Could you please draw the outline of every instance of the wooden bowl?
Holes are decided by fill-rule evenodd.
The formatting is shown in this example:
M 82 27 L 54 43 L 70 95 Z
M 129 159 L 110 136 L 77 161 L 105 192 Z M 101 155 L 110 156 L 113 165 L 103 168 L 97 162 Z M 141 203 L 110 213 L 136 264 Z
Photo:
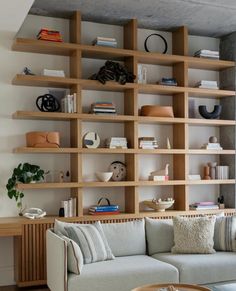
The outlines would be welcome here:
M 174 204 L 175 200 L 169 201 L 154 202 L 151 200 L 146 200 L 142 202 L 144 203 L 144 205 L 148 206 L 148 207 L 153 209 L 158 212 L 164 212 L 166 208 L 167 209 L 169 208 Z
M 145 105 L 141 107 L 141 115 L 144 116 L 162 117 L 174 117 L 173 110 L 172 106 L 167 106 L 149 105 Z

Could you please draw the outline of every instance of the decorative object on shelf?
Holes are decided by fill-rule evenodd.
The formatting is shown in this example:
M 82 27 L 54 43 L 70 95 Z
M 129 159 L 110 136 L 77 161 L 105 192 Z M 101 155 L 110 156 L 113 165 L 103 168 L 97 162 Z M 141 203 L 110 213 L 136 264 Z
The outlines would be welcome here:
M 57 42 L 62 42 L 62 37 L 60 32 L 56 30 L 46 28 L 42 28 L 41 30 L 40 28 L 39 34 L 38 32 L 37 39 L 40 40 L 50 41 Z
M 73 198 L 69 198 L 68 200 L 61 201 L 61 206 L 59 210 L 59 216 L 62 217 L 75 217 L 76 215 L 76 199 L 74 196 Z
M 164 43 L 164 49 L 162 53 L 162 54 L 166 54 L 166 53 L 168 49 L 168 45 L 166 39 L 161 35 L 156 33 L 152 33 L 154 34 L 150 34 L 145 40 L 144 43 L 144 47 L 146 52 L 150 52 L 148 48 L 148 40 L 151 38 L 149 37 L 156 36 L 158 37 L 161 38 Z
M 12 199 L 14 198 L 17 203 L 17 207 L 19 208 L 19 215 L 22 215 L 23 210 L 22 200 L 24 196 L 23 192 L 18 190 L 17 188 L 17 184 L 20 183 L 24 183 L 24 184 L 42 181 L 44 178 L 45 172 L 37 165 L 30 164 L 28 163 L 23 163 L 25 164 L 20 163 L 16 168 L 14 168 L 11 178 L 8 179 L 8 182 L 6 186 L 7 190 L 8 197 Z
M 109 168 L 109 170 L 113 172 L 112 179 L 114 181 L 121 181 L 125 180 L 126 176 L 126 166 L 123 162 L 119 161 L 115 161 L 113 162 L 112 162 Z
M 149 180 L 152 181 L 168 181 L 169 179 L 169 164 L 166 164 L 164 169 L 163 169 L 156 171 L 151 172 L 149 176 Z
M 224 197 L 225 196 L 221 195 L 218 197 L 218 201 L 217 199 L 218 203 L 219 209 L 224 209 L 225 207 L 224 201 Z
M 111 47 L 116 48 L 117 46 L 117 42 L 115 38 L 101 37 L 97 36 L 99 37 L 95 37 L 97 38 L 93 40 L 92 44 L 95 45 L 100 46 Z
M 170 140 L 167 136 L 167 149 L 171 149 L 172 148 L 170 142 Z
M 147 82 L 147 67 L 146 67 L 142 64 L 138 64 L 138 83 L 141 84 L 146 84 Z
M 188 102 L 189 104 L 189 118 L 195 118 L 196 117 L 195 110 L 195 100 L 192 98 L 190 98 Z
M 98 148 L 100 144 L 100 138 L 98 134 L 94 132 L 88 132 L 84 135 L 83 139 L 83 143 L 85 147 L 90 148 Z
M 94 114 L 107 114 L 109 115 L 118 113 L 116 111 L 116 106 L 111 102 L 96 102 L 91 104 L 91 113 Z
M 59 132 L 44 132 L 36 131 L 34 132 L 30 132 L 26 133 L 26 141 L 27 147 L 44 148 L 59 148 L 60 146 L 60 136 Z
M 108 182 L 111 178 L 113 174 L 113 172 L 96 172 L 96 177 L 97 177 L 99 181 L 104 182 Z
M 166 209 L 171 208 L 174 203 L 176 201 L 171 198 L 168 198 L 164 200 L 160 199 L 156 200 L 157 199 L 147 200 L 143 201 L 144 205 L 148 206 L 148 207 L 153 209 L 158 212 L 164 212 L 165 210 Z
M 189 205 L 190 210 L 212 210 L 217 209 L 215 210 L 219 209 L 219 206 L 214 202 L 208 201 L 204 201 L 202 202 L 194 203 Z
M 65 172 L 61 171 L 59 173 L 59 183 L 63 183 L 64 181 L 64 173 Z
M 121 213 L 119 211 L 119 205 L 111 204 L 109 199 L 103 197 L 99 199 L 97 205 L 91 206 L 89 209 L 89 214 L 94 215 L 104 215 L 117 214 Z M 102 204 L 103 199 L 104 200 L 108 203 L 106 204 Z
M 157 149 L 158 147 L 157 139 L 154 137 L 139 137 L 138 142 L 139 140 L 139 148 L 144 149 Z
M 188 177 L 189 180 L 201 180 L 201 176 L 198 174 L 189 174 Z
M 53 95 L 49 94 L 43 94 L 45 95 L 38 96 L 36 100 L 36 105 L 39 110 L 43 112 L 56 112 L 60 110 L 60 104 L 56 98 Z
M 126 82 L 133 83 L 136 77 L 133 73 L 129 72 L 127 68 L 120 64 L 121 63 L 110 61 L 106 61 L 104 66 L 100 68 L 99 72 L 94 74 L 90 77 L 90 79 L 95 80 L 97 80 L 103 84 L 105 84 L 107 80 L 108 81 L 116 81 L 120 83 L 122 85 L 126 84 Z
M 207 164 L 210 168 L 210 178 L 212 179 L 216 179 L 216 170 L 217 162 L 210 162 Z
M 24 67 L 23 71 L 22 69 L 22 74 L 27 75 L 35 75 L 28 67 Z
M 177 82 L 175 78 L 162 78 L 161 81 L 156 82 L 160 85 L 171 86 L 177 86 Z
M 200 105 L 199 108 L 199 112 L 202 117 L 206 119 L 217 119 L 220 115 L 222 110 L 222 106 L 220 105 L 214 105 L 214 108 L 212 112 L 208 112 L 206 108 L 206 105 Z
M 65 73 L 64 70 L 57 70 L 47 69 L 43 69 L 41 75 L 45 76 L 58 77 L 65 77 Z
M 223 180 L 229 179 L 229 166 L 228 166 L 218 165 L 220 166 L 216 166 L 216 179 L 222 179 L 220 180 L 224 179 Z
M 206 180 L 210 180 L 211 179 L 210 174 L 210 168 L 207 164 L 205 167 L 204 165 L 204 178 L 202 179 Z
M 199 88 L 210 89 L 219 89 L 217 82 L 217 81 L 201 80 L 200 81 L 196 83 L 195 87 Z
M 46 211 L 41 210 L 43 209 L 37 208 L 30 208 L 26 210 L 25 210 L 23 214 L 24 217 L 31 219 L 39 219 L 45 216 L 46 216 Z
M 72 94 L 68 94 L 63 98 L 61 100 L 61 111 L 65 113 L 76 113 L 77 111 L 76 97 L 76 93 Z
M 213 136 L 212 136 L 209 138 L 209 142 L 202 145 L 204 146 L 200 147 L 203 149 L 212 150 L 223 150 L 223 149 L 220 144 L 220 143 L 217 142 L 217 137 Z
M 107 138 L 105 141 L 105 147 L 112 149 L 125 149 L 129 148 L 127 146 L 127 138 L 123 137 L 110 137 L 112 138 Z
M 219 51 L 216 51 L 204 49 L 201 49 L 199 50 L 194 53 L 194 57 L 210 58 L 213 59 L 219 59 Z
M 169 117 L 173 118 L 174 116 L 173 111 L 173 107 L 171 106 L 167 106 L 149 105 L 145 105 L 141 107 L 141 115 L 144 116 L 162 117 Z

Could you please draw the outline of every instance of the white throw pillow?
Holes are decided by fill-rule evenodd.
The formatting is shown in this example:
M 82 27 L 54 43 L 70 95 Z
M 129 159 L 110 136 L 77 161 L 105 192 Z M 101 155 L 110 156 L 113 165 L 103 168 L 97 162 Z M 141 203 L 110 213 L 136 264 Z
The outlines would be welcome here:
M 67 265 L 68 271 L 80 275 L 83 267 L 84 260 L 83 262 L 83 257 L 82 253 L 78 244 L 71 239 L 65 236 L 62 236 L 62 237 L 67 243 Z
M 172 248 L 172 253 L 197 253 L 208 254 L 215 253 L 214 247 L 213 235 L 214 237 L 214 228 L 216 217 L 212 216 L 213 217 L 198 217 L 194 218 L 182 217 L 173 217 L 174 235 L 174 241 L 175 245 Z

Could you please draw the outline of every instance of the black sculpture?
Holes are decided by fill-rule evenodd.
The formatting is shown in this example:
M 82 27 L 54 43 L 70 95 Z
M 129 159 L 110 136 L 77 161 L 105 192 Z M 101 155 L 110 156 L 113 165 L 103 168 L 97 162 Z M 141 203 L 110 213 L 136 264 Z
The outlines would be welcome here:
M 45 94 L 38 97 L 36 101 L 36 105 L 39 110 L 43 112 L 56 112 L 60 110 L 60 105 L 58 101 L 53 95 L 49 94 Z
M 222 109 L 222 106 L 220 105 L 215 105 L 213 110 L 212 112 L 208 112 L 205 105 L 200 105 L 199 108 L 199 112 L 202 117 L 206 119 L 215 119 L 219 117 L 221 113 Z
M 104 66 L 100 68 L 99 72 L 91 76 L 90 79 L 95 80 L 97 80 L 103 84 L 105 84 L 107 80 L 108 81 L 113 80 L 118 82 L 123 85 L 127 82 L 133 83 L 136 77 L 133 73 L 129 72 L 128 72 L 127 68 L 120 64 L 121 63 L 110 61 L 106 61 Z

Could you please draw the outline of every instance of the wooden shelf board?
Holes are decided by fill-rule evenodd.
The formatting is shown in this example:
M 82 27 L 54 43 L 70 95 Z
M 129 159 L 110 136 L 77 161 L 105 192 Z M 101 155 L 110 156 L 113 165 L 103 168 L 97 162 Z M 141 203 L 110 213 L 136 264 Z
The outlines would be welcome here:
M 132 154 L 136 153 L 136 150 L 132 149 L 117 149 L 103 148 L 99 148 L 91 149 L 87 148 L 83 148 L 78 151 L 84 154 Z
M 187 183 L 183 180 L 169 180 L 167 181 L 139 181 L 138 184 L 140 186 L 161 186 L 168 185 L 166 186 L 171 185 L 184 185 Z
M 17 85 L 27 86 L 44 87 L 66 88 L 70 88 L 78 83 L 77 79 L 70 78 L 56 77 L 45 76 L 41 76 L 33 75 L 35 76 L 29 75 L 17 74 L 14 79 L 13 78 L 12 84 Z
M 73 119 L 77 119 L 78 118 L 78 114 L 76 113 L 72 113 L 54 112 L 43 112 L 37 111 L 39 112 L 33 111 L 17 111 L 12 115 L 13 119 L 21 119 L 28 120 L 26 119 L 33 120 L 52 120 L 57 121 L 55 120 L 64 121 L 69 121 Z
M 186 119 L 184 118 L 178 118 L 160 117 L 143 116 L 139 116 L 138 115 L 137 120 L 140 124 L 144 123 L 153 124 L 157 123 L 166 124 L 174 124 L 185 123 Z
M 16 38 L 12 46 L 12 50 L 15 51 L 26 52 L 35 53 L 48 54 L 66 56 L 70 56 L 77 48 L 78 50 L 78 45 L 72 43 L 68 43 L 62 42 L 63 43 L 56 42 L 39 40 L 35 39 L 20 38 Z
M 79 183 L 79 187 L 91 188 L 104 187 L 125 187 L 136 186 L 137 184 L 136 182 L 132 181 L 122 181 L 114 182 L 116 181 L 101 182 L 97 181 L 94 181 L 90 182 L 83 182 Z
M 213 184 L 211 185 L 218 184 L 235 184 L 235 179 L 227 179 L 223 180 L 220 179 L 216 180 L 198 180 L 186 181 L 186 185 L 208 185 L 209 183 L 209 185 Z
M 128 89 L 132 89 L 137 88 L 137 84 L 133 83 L 127 83 L 124 85 L 119 84 L 118 82 L 112 81 L 107 81 L 106 84 L 103 84 L 96 80 L 91 80 L 79 79 L 78 82 L 79 85 L 81 85 L 82 89 L 87 90 L 106 91 L 124 92 L 124 91 Z
M 80 119 L 83 121 L 100 122 L 127 122 L 136 120 L 136 117 L 127 115 L 102 115 L 90 114 L 82 113 L 84 114 L 79 114 L 78 117 Z
M 187 60 L 189 67 L 190 68 L 198 69 L 211 70 L 221 70 L 233 67 L 235 66 L 235 62 L 232 61 L 218 60 L 206 58 L 188 57 Z
M 169 86 L 154 84 L 137 84 L 138 89 L 139 93 L 148 94 L 155 94 L 166 95 L 170 95 L 182 93 L 186 92 L 184 87 L 173 86 Z
M 190 93 L 189 94 L 189 97 L 199 97 L 216 98 L 220 98 L 232 96 L 235 96 L 235 91 L 226 90 L 212 89 L 197 88 L 193 88 L 189 87 L 190 88 L 186 88 L 186 92 Z
M 193 154 L 206 155 L 204 154 L 208 155 L 210 154 L 221 155 L 235 155 L 236 151 L 234 150 L 215 150 L 199 149 L 190 149 L 185 153 L 189 154 Z
M 79 184 L 75 182 L 70 182 L 66 183 L 37 183 L 21 184 L 17 184 L 17 189 L 21 190 L 40 189 L 56 189 L 73 188 L 77 188 Z
M 79 152 L 78 148 L 43 148 L 25 147 L 20 147 L 13 150 L 14 153 L 42 153 L 47 154 L 45 153 L 58 154 L 77 153 Z
M 236 125 L 236 121 L 234 120 L 227 120 L 213 119 L 215 120 L 207 119 L 199 119 L 189 118 L 191 119 L 187 119 L 186 122 L 187 123 L 191 125 L 200 125 L 207 126 L 205 125 L 214 126 L 234 126 Z

